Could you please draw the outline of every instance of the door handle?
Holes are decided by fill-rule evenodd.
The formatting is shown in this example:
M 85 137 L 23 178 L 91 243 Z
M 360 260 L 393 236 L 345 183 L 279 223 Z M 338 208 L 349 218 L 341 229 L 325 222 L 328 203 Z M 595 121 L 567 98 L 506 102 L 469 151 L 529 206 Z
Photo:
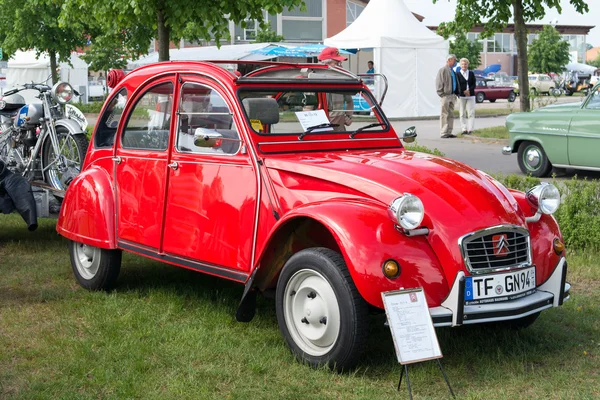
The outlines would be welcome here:
M 118 164 L 120 164 L 122 162 L 122 158 L 118 156 L 116 157 L 112 157 L 112 160 Z
M 167 165 L 167 166 L 172 169 L 175 170 L 179 169 L 178 168 L 178 164 L 177 162 L 173 162 Z

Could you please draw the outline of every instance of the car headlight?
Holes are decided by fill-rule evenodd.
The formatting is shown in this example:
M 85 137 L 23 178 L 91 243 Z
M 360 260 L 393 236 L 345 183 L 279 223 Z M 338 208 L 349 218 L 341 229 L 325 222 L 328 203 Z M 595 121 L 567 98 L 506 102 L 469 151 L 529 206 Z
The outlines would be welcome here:
M 64 82 L 58 82 L 53 86 L 52 91 L 52 96 L 54 100 L 60 104 L 65 104 L 72 100 L 74 93 L 72 86 L 68 83 Z
M 544 182 L 539 185 L 531 189 L 526 193 L 526 197 L 530 204 L 543 214 L 553 214 L 558 208 L 560 204 L 560 194 L 558 190 L 554 185 Z
M 390 217 L 399 225 L 406 230 L 412 230 L 419 227 L 424 217 L 424 206 L 419 198 L 406 192 L 404 195 L 395 199 L 390 205 L 389 210 Z

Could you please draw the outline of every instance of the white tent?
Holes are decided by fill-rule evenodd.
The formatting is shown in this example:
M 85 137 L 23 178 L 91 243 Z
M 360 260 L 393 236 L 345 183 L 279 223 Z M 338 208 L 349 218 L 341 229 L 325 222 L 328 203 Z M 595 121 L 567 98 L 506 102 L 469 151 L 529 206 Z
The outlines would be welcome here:
M 571 71 L 575 71 L 581 73 L 588 74 L 592 74 L 598 69 L 595 67 L 590 65 L 579 63 L 570 63 L 565 66 L 565 70 Z
M 49 78 L 51 74 L 50 65 L 50 59 L 48 55 L 44 53 L 37 57 L 35 51 L 32 50 L 28 51 L 17 51 L 13 57 L 8 61 L 6 76 L 6 88 L 8 89 L 19 86 L 25 83 L 50 83 Z M 78 91 L 82 85 L 87 88 L 88 82 L 88 65 L 73 52 L 70 58 L 71 66 L 67 63 L 59 63 L 60 75 L 60 80 L 68 82 Z M 35 101 L 33 98 L 38 92 L 31 90 L 20 92 L 28 102 Z
M 383 106 L 388 117 L 410 117 L 439 115 L 440 111 L 439 98 L 436 93 L 435 78 L 438 71 L 445 63 L 445 58 L 448 52 L 448 42 L 433 32 L 414 17 L 402 0 L 371 0 L 356 20 L 342 32 L 324 41 L 325 45 L 346 49 L 360 49 L 373 48 L 375 72 L 384 74 L 390 84 Z M 378 83 L 377 91 L 381 91 L 381 84 Z

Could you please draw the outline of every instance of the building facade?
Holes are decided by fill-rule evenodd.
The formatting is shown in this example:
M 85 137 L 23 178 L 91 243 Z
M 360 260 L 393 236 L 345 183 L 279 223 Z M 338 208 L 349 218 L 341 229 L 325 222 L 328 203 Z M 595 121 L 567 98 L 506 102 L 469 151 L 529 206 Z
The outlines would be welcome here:
M 471 66 L 475 69 L 482 69 L 491 64 L 500 64 L 502 68 L 500 69 L 510 75 L 517 75 L 518 71 L 518 59 L 516 42 L 514 36 L 514 24 L 508 24 L 501 33 L 496 33 L 492 37 L 483 39 L 479 37 L 483 30 L 484 26 L 475 26 L 466 36 L 473 41 L 480 41 L 483 46 L 483 50 L 481 54 L 481 65 L 477 67 Z M 564 39 L 569 42 L 569 51 L 574 54 L 577 53 L 577 60 L 581 61 L 585 60 L 587 47 L 586 40 L 590 30 L 595 26 L 555 25 L 555 27 Z M 538 34 L 543 30 L 544 24 L 527 24 L 528 36 L 528 46 L 540 35 Z M 436 32 L 437 26 L 428 27 Z

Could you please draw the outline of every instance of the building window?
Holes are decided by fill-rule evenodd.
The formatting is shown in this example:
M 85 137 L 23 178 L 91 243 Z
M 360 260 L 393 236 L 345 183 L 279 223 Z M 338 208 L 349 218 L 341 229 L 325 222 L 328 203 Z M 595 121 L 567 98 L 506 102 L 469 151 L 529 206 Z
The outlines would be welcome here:
M 467 39 L 473 42 L 475 42 L 479 40 L 479 33 L 467 33 Z
M 511 39 L 511 35 L 507 33 L 496 33 L 493 38 L 487 38 L 487 53 L 511 53 L 511 44 L 510 46 Z
M 322 21 L 298 20 L 284 20 L 282 22 L 282 34 L 286 40 L 302 40 L 321 41 L 323 38 Z
M 365 7 L 347 0 L 346 3 L 346 25 L 348 26 L 354 22 L 358 17 L 364 9 Z

